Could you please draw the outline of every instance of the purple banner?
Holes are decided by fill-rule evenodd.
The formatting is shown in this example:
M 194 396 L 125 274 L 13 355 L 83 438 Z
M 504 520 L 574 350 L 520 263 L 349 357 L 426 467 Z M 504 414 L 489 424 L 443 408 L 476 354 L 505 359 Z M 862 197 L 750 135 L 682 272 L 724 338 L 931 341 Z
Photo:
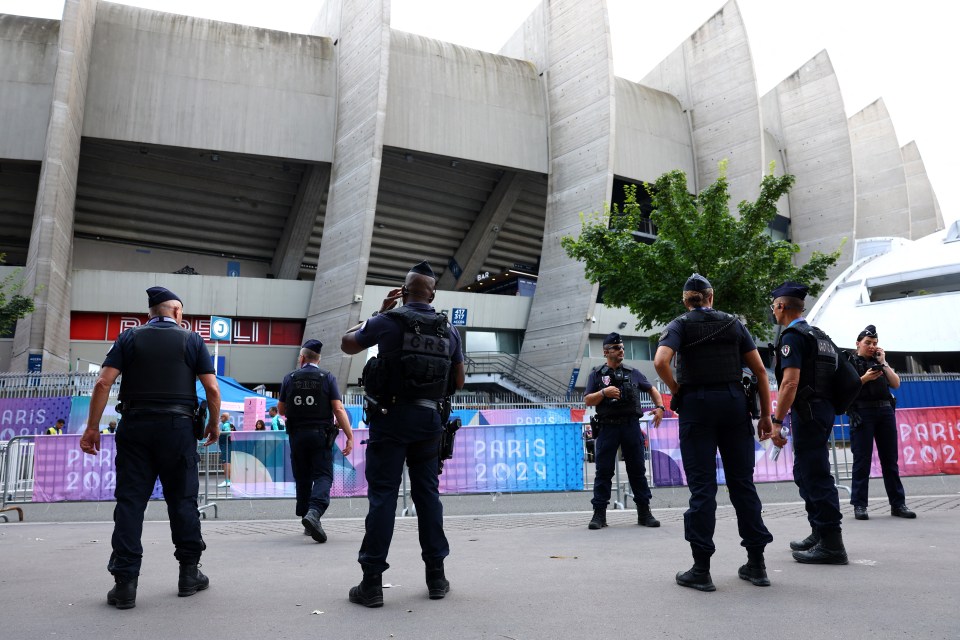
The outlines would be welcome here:
M 61 418 L 69 422 L 71 410 L 71 396 L 62 397 L 34 398 L 0 398 L 0 441 L 7 441 L 16 436 L 27 436 L 45 433 L 46 429 L 55 425 L 57 419 Z

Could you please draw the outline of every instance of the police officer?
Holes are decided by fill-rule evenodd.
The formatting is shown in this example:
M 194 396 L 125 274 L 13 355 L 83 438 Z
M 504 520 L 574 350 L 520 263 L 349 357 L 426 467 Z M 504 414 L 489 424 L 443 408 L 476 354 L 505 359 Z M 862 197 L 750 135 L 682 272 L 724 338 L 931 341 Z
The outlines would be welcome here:
M 435 295 L 436 277 L 427 262 L 421 262 L 410 270 L 401 289 L 391 289 L 375 316 L 349 331 L 342 337 L 341 348 L 344 353 L 355 354 L 376 344 L 380 355 L 369 361 L 364 371 L 369 437 L 366 452 L 366 472 L 369 508 L 358 559 L 363 571 L 363 581 L 349 591 L 349 601 L 368 607 L 383 606 L 381 574 L 388 569 L 387 556 L 393 532 L 397 499 L 405 459 L 408 466 L 412 498 L 416 508 L 422 557 L 426 566 L 426 583 L 430 599 L 443 599 L 450 587 L 444 573 L 444 558 L 449 555 L 449 545 L 444 533 L 438 479 L 439 442 L 443 427 L 440 409 L 441 400 L 463 386 L 464 372 L 460 335 L 443 314 L 437 314 L 431 305 Z
M 640 428 L 639 419 L 643 412 L 639 405 L 639 392 L 649 392 L 654 402 L 654 427 L 659 426 L 665 410 L 660 394 L 638 370 L 623 365 L 624 348 L 621 336 L 614 332 L 604 337 L 603 350 L 607 363 L 592 370 L 587 382 L 584 399 L 585 405 L 597 407 L 595 420 L 599 428 L 599 435 L 595 434 L 594 455 L 596 470 L 592 503 L 594 512 L 588 528 L 596 531 L 606 526 L 606 510 L 609 503 L 618 447 L 622 452 L 628 478 L 634 494 L 639 526 L 660 527 L 650 510 L 651 493 L 646 478 L 644 459 L 644 436 Z
M 193 428 L 197 399 L 195 382 L 198 377 L 206 393 L 209 415 L 204 432 L 206 447 L 217 441 L 220 394 L 213 363 L 201 337 L 197 333 L 180 328 L 183 310 L 182 300 L 164 287 L 151 287 L 147 292 L 150 319 L 145 325 L 125 331 L 118 337 L 105 358 L 92 394 L 86 429 L 79 445 L 85 453 L 96 454 L 100 447 L 99 423 L 114 381 L 123 373 L 119 394 L 121 418 L 116 433 L 116 477 L 113 548 L 108 567 L 116 583 L 107 596 L 108 603 L 122 609 L 134 608 L 143 549 L 140 541 L 145 508 L 159 476 L 167 506 L 175 555 L 180 564 L 178 596 L 190 596 L 209 587 L 209 580 L 199 569 L 199 559 L 206 546 L 202 538 L 197 500 L 199 487 L 197 442 Z
M 762 520 L 762 506 L 754 484 L 755 448 L 752 424 L 742 380 L 744 363 L 757 378 L 760 412 L 757 433 L 761 440 L 769 438 L 772 428 L 770 420 L 770 394 L 767 374 L 754 342 L 744 325 L 736 317 L 713 308 L 714 291 L 708 279 L 694 272 L 684 285 L 683 302 L 688 312 L 671 321 L 661 335 L 654 361 L 655 368 L 672 393 L 672 406 L 678 410 L 681 456 L 690 492 L 689 507 L 684 516 L 685 538 L 690 544 L 694 561 L 693 568 L 675 575 L 677 584 L 703 591 L 715 591 L 710 572 L 710 561 L 715 549 L 713 538 L 715 532 L 717 480 L 716 455 L 719 450 L 731 502 L 736 510 L 739 531 L 748 559 L 738 572 L 739 577 L 757 586 L 769 586 L 763 555 L 765 546 L 774 540 Z M 670 365 L 675 353 L 677 374 L 675 379 Z
M 789 411 L 791 415 L 794 457 L 794 478 L 803 499 L 812 531 L 808 538 L 790 543 L 794 558 L 800 563 L 821 564 L 847 564 L 848 560 L 841 534 L 842 514 L 840 510 L 838 493 L 830 468 L 828 445 L 835 415 L 830 400 L 830 382 L 825 375 L 817 375 L 816 359 L 817 353 L 816 339 L 810 336 L 811 327 L 802 315 L 808 287 L 788 280 L 773 291 L 771 308 L 777 323 L 785 328 L 779 337 L 775 352 L 775 373 L 779 388 L 778 400 L 774 418 L 773 443 L 783 447 L 786 443 L 780 430 Z
M 343 454 L 348 456 L 353 447 L 353 434 L 335 378 L 330 372 L 319 368 L 320 355 L 322 344 L 319 340 L 307 340 L 300 349 L 297 368 L 282 380 L 277 411 L 286 418 L 290 449 L 291 464 L 296 486 L 296 511 L 306 532 L 318 543 L 325 543 L 328 538 L 319 521 L 330 504 L 330 491 L 333 481 L 333 442 L 340 429 L 347 435 Z
M 878 346 L 878 335 L 875 325 L 868 325 L 857 337 L 857 354 L 850 360 L 861 376 L 862 390 L 848 412 L 851 424 L 850 435 L 853 458 L 851 500 L 857 520 L 868 520 L 867 501 L 874 439 L 876 443 L 884 484 L 893 516 L 911 519 L 916 517 L 915 513 L 906 507 L 904 489 L 899 477 L 898 462 L 898 439 L 893 401 L 890 389 L 900 387 L 900 377 L 886 361 L 884 350 Z

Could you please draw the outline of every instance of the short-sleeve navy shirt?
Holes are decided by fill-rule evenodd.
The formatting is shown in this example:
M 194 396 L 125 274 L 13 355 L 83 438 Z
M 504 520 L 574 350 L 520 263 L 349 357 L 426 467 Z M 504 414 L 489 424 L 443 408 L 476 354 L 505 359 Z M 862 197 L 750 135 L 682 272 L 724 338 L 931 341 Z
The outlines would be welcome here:
M 389 353 L 401 350 L 403 341 L 403 328 L 400 323 L 391 319 L 387 315 L 379 314 L 368 320 L 354 333 L 355 339 L 360 346 L 368 348 L 378 344 L 381 353 Z M 450 326 L 450 340 L 453 346 L 451 360 L 453 364 L 462 363 L 464 359 L 460 335 L 455 327 Z M 435 313 L 435 309 L 427 303 L 410 303 L 404 305 L 417 311 Z
M 803 360 L 803 350 L 805 347 L 805 340 L 802 334 L 795 332 L 781 333 L 777 354 L 781 370 L 789 368 L 801 369 Z M 789 325 L 792 326 L 802 323 L 807 324 L 803 318 Z
M 323 379 L 324 392 L 331 401 L 337 400 L 342 401 L 342 399 L 335 376 L 328 372 Z M 285 403 L 289 402 L 288 396 L 290 388 L 290 381 L 294 371 L 285 376 L 281 384 L 278 400 Z M 312 367 L 319 369 L 319 366 L 313 363 L 307 363 L 301 368 Z
M 212 374 L 216 372 L 212 359 L 201 336 L 195 332 L 192 332 L 187 341 L 187 349 L 185 355 L 185 363 L 192 369 L 196 375 Z M 107 354 L 102 365 L 118 369 L 123 372 L 125 366 L 130 363 L 133 357 L 132 343 L 133 331 L 127 330 L 120 334 Z M 164 329 L 173 329 L 179 326 L 172 318 L 162 317 L 153 317 L 148 322 Z
M 717 310 L 710 308 L 698 308 L 678 317 L 670 322 L 660 336 L 659 341 L 659 345 L 665 346 L 673 350 L 676 354 L 685 342 L 685 323 L 680 319 L 689 314 L 700 312 L 711 314 L 716 314 Z M 735 325 L 739 335 L 740 353 L 741 355 L 757 349 L 753 339 L 741 321 L 737 320 Z
M 641 391 L 648 392 L 652 389 L 652 385 L 644 375 L 638 370 L 622 365 L 621 367 L 628 376 L 629 382 L 635 386 Z M 601 371 L 605 367 L 602 365 L 592 371 L 588 378 L 586 390 L 587 394 L 596 392 L 610 385 L 606 384 L 602 384 L 601 375 Z

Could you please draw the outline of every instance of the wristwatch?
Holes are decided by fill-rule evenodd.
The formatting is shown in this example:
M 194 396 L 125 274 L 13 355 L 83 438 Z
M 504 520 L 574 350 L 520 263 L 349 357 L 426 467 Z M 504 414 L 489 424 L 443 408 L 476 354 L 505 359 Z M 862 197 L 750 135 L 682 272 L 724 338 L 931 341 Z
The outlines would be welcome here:
M 782 419 L 778 419 L 774 417 L 774 418 L 771 419 L 771 422 L 775 424 L 782 425 L 784 421 Z
M 658 405 L 653 408 L 655 409 L 660 409 L 660 410 L 665 412 L 666 408 L 662 405 Z

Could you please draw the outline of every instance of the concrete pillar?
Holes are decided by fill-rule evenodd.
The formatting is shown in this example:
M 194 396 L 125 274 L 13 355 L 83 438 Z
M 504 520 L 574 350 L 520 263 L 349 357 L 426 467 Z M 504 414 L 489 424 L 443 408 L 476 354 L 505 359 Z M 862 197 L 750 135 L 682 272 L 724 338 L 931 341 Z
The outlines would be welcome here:
M 937 198 L 927 173 L 916 142 L 912 141 L 902 148 L 902 154 L 907 184 L 910 207 L 911 227 L 911 239 L 918 239 L 944 228 L 944 222 Z
M 315 282 L 306 323 L 305 337 L 320 339 L 324 344 L 322 365 L 336 375 L 341 388 L 346 388 L 350 362 L 339 350 L 340 338 L 345 330 L 359 321 L 360 303 L 366 280 L 381 168 L 390 51 L 389 0 L 341 0 L 339 10 L 326 9 L 327 23 L 321 27 L 337 42 L 338 86 L 337 95 L 338 101 L 333 166 Z
M 498 233 L 505 223 L 523 187 L 523 178 L 515 172 L 506 171 L 500 180 L 453 257 L 462 269 L 459 279 L 455 277 L 451 269 L 445 269 L 437 284 L 439 289 L 460 289 L 474 280 L 474 274 L 479 272 L 496 240 Z
M 66 0 L 59 32 L 57 64 L 33 224 L 24 277 L 26 291 L 35 291 L 35 311 L 16 325 L 11 371 L 26 370 L 31 355 L 41 356 L 43 371 L 66 371 L 69 365 L 70 287 L 72 263 L 74 208 L 87 80 L 97 4 L 97 0 Z
M 323 202 L 323 196 L 330 183 L 331 168 L 326 165 L 306 165 L 305 173 L 273 258 L 271 270 L 277 279 L 296 279 L 299 275 L 301 265 Z
M 614 80 L 608 16 L 603 0 L 546 0 L 524 25 L 525 49 L 522 56 L 536 63 L 544 78 L 548 113 L 549 166 L 547 204 L 542 254 L 536 293 L 533 299 L 520 358 L 565 385 L 574 369 L 579 367 L 590 329 L 597 288 L 585 279 L 583 265 L 567 256 L 559 241 L 564 236 L 578 236 L 582 228 L 580 213 L 600 210 L 610 199 L 613 184 Z

